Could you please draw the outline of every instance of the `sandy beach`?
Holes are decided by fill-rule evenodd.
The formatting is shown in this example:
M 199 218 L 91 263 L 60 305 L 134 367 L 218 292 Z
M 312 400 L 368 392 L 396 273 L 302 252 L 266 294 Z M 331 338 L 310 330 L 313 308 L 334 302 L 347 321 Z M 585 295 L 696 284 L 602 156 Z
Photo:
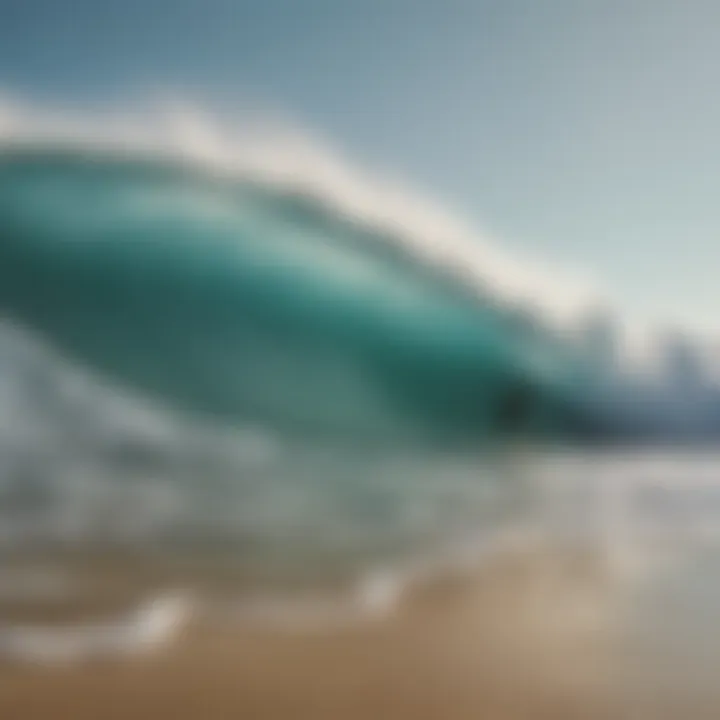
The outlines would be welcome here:
M 413 588 L 396 608 L 382 617 L 359 618 L 356 622 L 307 628 L 278 627 L 204 615 L 196 617 L 173 643 L 146 657 L 44 667 L 5 661 L 0 669 L 0 717 L 4 720 L 130 718 L 230 718 L 344 720 L 375 718 L 399 719 L 582 720 L 619 717 L 613 710 L 609 681 L 606 622 L 611 603 L 604 595 L 601 578 L 582 563 L 545 557 L 510 556 L 499 559 L 471 577 L 447 577 Z M 32 617 L 42 616 L 34 607 Z

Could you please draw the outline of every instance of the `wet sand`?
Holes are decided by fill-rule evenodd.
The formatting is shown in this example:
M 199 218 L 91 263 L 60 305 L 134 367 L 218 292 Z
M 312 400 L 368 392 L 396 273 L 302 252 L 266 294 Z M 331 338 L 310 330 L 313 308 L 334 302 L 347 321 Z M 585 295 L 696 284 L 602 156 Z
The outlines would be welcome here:
M 3 720 L 139 718 L 171 718 L 179 720 L 218 718 L 337 720 L 384 719 L 590 720 L 620 717 L 611 701 L 607 622 L 612 603 L 604 589 L 602 577 L 585 564 L 548 557 L 509 556 L 497 561 L 471 577 L 446 577 L 415 588 L 389 615 L 326 628 L 292 629 L 230 621 L 207 615 L 197 617 L 174 643 L 154 655 L 133 660 L 114 660 L 62 667 L 36 667 L 5 662 L 0 668 L 0 716 Z

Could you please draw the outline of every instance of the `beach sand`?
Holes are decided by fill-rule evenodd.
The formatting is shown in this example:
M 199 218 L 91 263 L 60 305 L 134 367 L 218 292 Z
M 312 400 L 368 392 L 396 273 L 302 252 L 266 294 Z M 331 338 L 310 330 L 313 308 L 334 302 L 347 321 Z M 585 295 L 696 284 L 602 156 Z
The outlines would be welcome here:
M 449 576 L 416 586 L 388 615 L 360 618 L 347 624 L 295 628 L 202 615 L 195 618 L 172 644 L 147 657 L 44 667 L 5 661 L 0 667 L 0 719 L 9 720 L 64 718 L 71 720 L 170 718 L 177 720 L 224 718 L 318 720 L 456 720 L 589 720 L 621 717 L 613 706 L 607 625 L 613 602 L 603 587 L 602 577 L 584 564 L 554 557 L 522 554 L 502 557 L 471 576 Z

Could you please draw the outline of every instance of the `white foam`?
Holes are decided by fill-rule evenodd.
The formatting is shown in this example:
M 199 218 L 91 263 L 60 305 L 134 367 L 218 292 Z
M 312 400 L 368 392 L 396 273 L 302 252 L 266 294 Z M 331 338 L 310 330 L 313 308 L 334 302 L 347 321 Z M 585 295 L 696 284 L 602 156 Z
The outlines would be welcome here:
M 320 632 L 375 622 L 380 622 L 392 614 L 400 604 L 410 581 L 409 575 L 401 570 L 388 569 L 376 569 L 362 575 L 355 587 L 349 592 L 335 594 L 328 592 L 314 592 L 277 596 L 260 596 L 245 600 L 235 607 L 232 614 L 235 620 L 255 626 L 288 632 Z
M 360 607 L 372 616 L 383 616 L 388 614 L 397 607 L 401 599 L 407 583 L 406 579 L 398 572 L 390 570 L 379 570 L 369 573 L 360 583 L 357 596 Z
M 37 664 L 67 664 L 107 658 L 140 656 L 161 649 L 175 640 L 190 618 L 192 607 L 187 597 L 182 594 L 168 594 L 153 599 L 126 616 L 99 623 L 58 627 L 27 625 L 10 625 L 0 628 L 0 656 L 6 660 L 26 662 Z

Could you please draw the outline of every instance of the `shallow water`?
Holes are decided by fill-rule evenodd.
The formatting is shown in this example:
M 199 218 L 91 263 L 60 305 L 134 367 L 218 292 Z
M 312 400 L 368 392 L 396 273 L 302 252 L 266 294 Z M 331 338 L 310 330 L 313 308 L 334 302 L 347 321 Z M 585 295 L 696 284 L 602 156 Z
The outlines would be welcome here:
M 214 486 L 164 478 L 164 488 L 184 511 L 158 515 L 135 502 L 155 481 L 104 480 L 102 493 L 81 504 L 84 487 L 53 482 L 54 493 L 44 498 L 30 533 L 6 535 L 0 597 L 7 661 L 26 663 L 28 647 L 35 662 L 68 663 L 56 653 L 70 647 L 71 662 L 86 648 L 128 659 L 144 646 L 137 613 L 150 600 L 178 596 L 191 598 L 194 630 L 236 639 L 239 663 L 250 634 L 250 647 L 278 646 L 279 657 L 300 651 L 315 659 L 319 642 L 337 645 L 341 658 L 358 642 L 370 656 L 399 633 L 387 652 L 406 664 L 415 645 L 435 647 L 441 667 L 448 652 L 447 682 L 459 687 L 467 673 L 504 673 L 492 690 L 506 686 L 531 695 L 537 682 L 546 694 L 586 709 L 557 717 L 602 717 L 604 703 L 641 719 L 662 720 L 685 714 L 710 719 L 718 705 L 716 669 L 720 643 L 713 630 L 720 585 L 720 455 L 714 451 L 650 449 L 592 451 L 516 448 L 491 455 L 430 452 L 391 455 L 277 446 L 239 480 L 223 493 L 221 506 L 195 501 Z M 124 508 L 121 518 L 148 511 L 151 519 L 140 534 L 97 521 L 107 507 Z M 84 531 L 66 536 L 67 527 L 52 520 L 69 502 L 79 513 Z M 301 674 L 300 665 L 278 660 L 266 672 Z M 196 651 L 211 664 L 221 660 L 208 639 Z M 159 641 L 183 655 L 180 633 L 172 631 Z M 79 688 L 96 686 L 95 672 L 89 669 Z M 508 717 L 536 717 L 529 711 L 508 710 Z M 472 692 L 463 702 L 475 708 Z

